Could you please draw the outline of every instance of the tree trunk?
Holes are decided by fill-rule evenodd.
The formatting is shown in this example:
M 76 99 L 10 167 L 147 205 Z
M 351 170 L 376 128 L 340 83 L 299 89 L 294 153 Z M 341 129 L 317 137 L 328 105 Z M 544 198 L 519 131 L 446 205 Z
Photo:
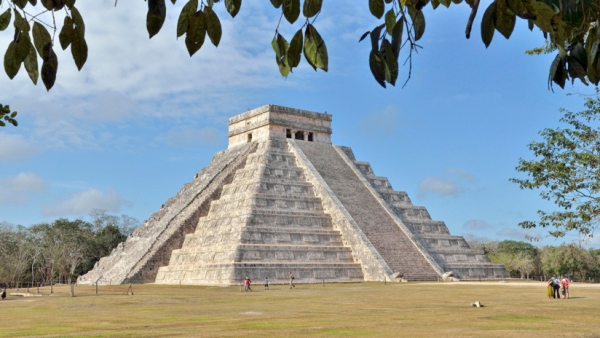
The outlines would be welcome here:
M 70 291 L 70 295 L 71 297 L 75 297 L 74 288 L 74 284 L 72 283 L 70 277 L 69 279 Z

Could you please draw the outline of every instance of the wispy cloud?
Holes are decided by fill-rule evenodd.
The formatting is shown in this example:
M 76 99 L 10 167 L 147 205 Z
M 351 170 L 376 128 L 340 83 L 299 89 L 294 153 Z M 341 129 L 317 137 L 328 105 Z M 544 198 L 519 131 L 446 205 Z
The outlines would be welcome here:
M 360 120 L 358 129 L 360 133 L 376 134 L 378 133 L 391 134 L 397 131 L 400 118 L 400 112 L 399 108 L 393 105 L 389 105 L 382 110 L 374 111 L 366 115 Z
M 504 228 L 497 232 L 496 234 L 500 236 L 508 237 L 513 239 L 522 240 L 526 240 L 528 237 L 533 238 L 541 238 L 541 236 L 539 232 L 532 229 L 512 228 Z
M 460 168 L 450 168 L 446 169 L 448 176 L 457 179 L 466 181 L 471 183 L 476 182 L 477 182 L 477 178 L 469 172 L 467 170 Z
M 489 225 L 485 220 L 469 220 L 464 223 L 462 227 L 469 230 L 476 231 L 489 229 L 493 229 L 493 226 Z
M 439 178 L 433 177 L 428 177 L 418 182 L 418 194 L 421 196 L 425 196 L 429 194 L 434 194 L 442 196 L 452 196 L 457 195 L 463 191 L 457 184 L 452 181 L 448 179 Z
M 199 121 L 209 121 L 215 116 L 228 116 L 245 108 L 252 91 L 275 87 L 284 81 L 278 73 L 270 45 L 271 33 L 277 23 L 276 10 L 267 11 L 270 4 L 247 2 L 234 23 L 222 5 L 218 10 L 224 28 L 220 46 L 216 48 L 208 41 L 194 57 L 189 56 L 182 39 L 175 39 L 174 31 L 182 4 L 168 5 L 168 15 L 162 32 L 149 40 L 145 25 L 146 8 L 143 2 L 124 1 L 114 8 L 114 1 L 98 0 L 78 3 L 78 8 L 86 22 L 86 38 L 89 48 L 88 61 L 80 72 L 76 68 L 70 52 L 55 48 L 60 64 L 54 88 L 48 93 L 40 82 L 34 87 L 23 68 L 13 80 L 4 75 L 0 76 L 0 86 L 4 93 L 10 93 L 10 105 L 20 112 L 21 124 L 31 126 L 26 135 L 21 127 L 14 133 L 23 135 L 19 141 L 23 146 L 26 141 L 42 148 L 75 148 L 94 149 L 119 146 L 120 141 L 106 129 L 123 127 L 163 125 L 164 130 L 192 125 L 199 130 L 204 126 L 194 126 Z M 31 150 L 22 152 L 0 153 L 0 158 L 22 158 L 33 152 Z M 0 46 L 6 46 L 11 38 L 10 34 L 0 34 Z M 56 22 L 62 22 L 62 13 L 57 13 Z M 41 16 L 42 20 L 52 21 L 52 17 Z M 157 137 L 148 133 L 150 140 Z M 2 102 L 8 101 L 0 94 Z
M 188 128 L 178 129 L 180 128 L 169 131 L 165 138 L 167 143 L 171 146 L 188 146 L 214 144 L 218 144 L 222 140 L 223 136 L 221 132 L 214 128 L 192 129 Z
M 25 173 L 19 173 L 16 177 L 8 178 L 0 178 L 0 204 L 23 204 L 27 203 L 30 197 L 35 194 L 42 193 L 46 190 L 47 186 L 45 181 L 33 174 Z
M 457 196 L 465 191 L 464 185 L 473 183 L 477 181 L 477 178 L 466 170 L 461 168 L 449 168 L 445 170 L 447 171 L 446 177 L 426 177 L 418 183 L 418 195 L 422 197 L 432 194 L 443 196 Z
M 30 158 L 38 149 L 28 141 L 21 135 L 16 135 L 4 133 L 0 133 L 0 161 L 7 161 L 24 160 Z
M 124 205 L 129 205 L 130 203 L 121 198 L 117 192 L 111 189 L 104 192 L 93 188 L 92 188 L 74 193 L 66 200 L 60 200 L 50 205 L 44 204 L 42 207 L 42 214 L 45 216 L 56 216 L 79 215 L 88 214 L 95 209 L 101 209 L 110 212 L 119 212 Z

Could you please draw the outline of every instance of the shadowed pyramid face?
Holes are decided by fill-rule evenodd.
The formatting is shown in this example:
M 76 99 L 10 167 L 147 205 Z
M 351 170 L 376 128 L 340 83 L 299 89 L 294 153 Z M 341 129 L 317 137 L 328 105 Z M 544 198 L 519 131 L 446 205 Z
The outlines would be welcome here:
M 405 192 L 396 191 L 385 177 L 376 176 L 369 163 L 356 160 L 350 148 L 331 145 L 331 115 L 271 105 L 267 105 L 229 118 L 229 148 L 215 155 L 210 165 L 202 169 L 175 197 L 171 198 L 123 243 L 77 282 L 84 283 L 112 284 L 139 282 L 170 284 L 228 285 L 244 283 L 246 277 L 253 281 L 268 278 L 274 283 L 289 283 L 291 271 L 298 283 L 400 280 L 438 280 L 445 272 L 452 271 L 458 279 L 502 278 L 508 276 L 504 266 L 491 264 L 483 252 L 470 249 L 463 237 L 451 235 L 443 222 L 432 220 L 424 207 L 414 206 Z

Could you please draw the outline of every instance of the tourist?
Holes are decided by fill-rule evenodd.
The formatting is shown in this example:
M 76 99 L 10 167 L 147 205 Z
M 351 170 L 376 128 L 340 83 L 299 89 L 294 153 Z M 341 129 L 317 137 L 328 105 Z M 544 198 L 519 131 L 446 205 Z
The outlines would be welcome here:
M 562 293 L 563 299 L 568 299 L 569 297 L 569 289 L 568 291 L 569 285 L 570 283 L 568 277 L 570 276 L 567 274 L 561 279 L 562 289 Z
M 560 299 L 560 282 L 559 278 L 555 275 L 554 274 L 552 283 L 553 291 L 553 298 L 558 299 Z
M 251 284 L 251 280 L 247 277 L 246 276 L 244 283 L 244 288 L 245 292 L 249 292 L 248 291 L 252 292 L 252 290 L 250 286 Z
M 293 281 L 295 278 L 291 271 L 289 271 L 289 279 L 290 289 L 295 288 L 295 286 L 293 282 Z
M 265 277 L 264 288 L 264 290 L 269 290 L 269 282 L 268 277 Z
M 552 286 L 554 278 L 550 278 L 547 283 L 547 295 L 550 300 L 553 296 L 553 288 Z

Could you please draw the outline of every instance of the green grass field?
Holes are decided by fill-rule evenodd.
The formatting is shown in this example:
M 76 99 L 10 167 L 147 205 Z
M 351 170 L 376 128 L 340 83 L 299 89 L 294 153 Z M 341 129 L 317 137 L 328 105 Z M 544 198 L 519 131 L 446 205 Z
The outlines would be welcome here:
M 9 295 L 14 289 L 8 291 L 9 297 L 0 303 L 0 337 L 28 337 L 32 336 L 55 337 L 253 337 L 415 337 L 600 337 L 600 286 L 575 283 L 571 285 L 571 300 L 548 300 L 542 283 L 493 282 L 469 283 L 370 283 L 298 285 L 293 291 L 283 285 L 272 285 L 270 291 L 263 291 L 262 285 L 254 284 L 254 292 L 242 293 L 239 287 L 215 287 L 144 285 L 133 285 L 134 296 L 126 295 L 128 285 L 100 286 L 98 296 L 93 286 L 76 286 L 76 297 L 70 298 L 67 286 L 56 286 L 54 295 L 49 296 L 49 288 L 40 289 L 44 297 L 22 297 Z M 486 307 L 474 308 L 469 305 L 478 300 Z

